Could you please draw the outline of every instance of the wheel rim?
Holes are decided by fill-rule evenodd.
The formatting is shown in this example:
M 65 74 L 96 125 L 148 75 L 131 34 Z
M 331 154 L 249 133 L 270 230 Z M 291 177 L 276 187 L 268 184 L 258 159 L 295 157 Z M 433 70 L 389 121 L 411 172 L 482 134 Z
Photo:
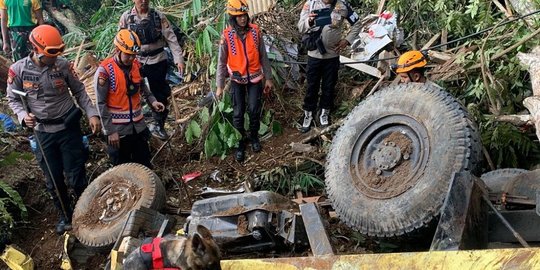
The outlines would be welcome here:
M 129 211 L 130 211 L 140 198 L 142 190 L 131 182 L 123 179 L 116 179 L 103 187 L 100 191 L 98 202 L 102 212 L 98 213 L 100 215 L 98 219 L 104 223 L 110 223 L 125 215 Z
M 370 124 L 358 135 L 353 147 L 350 162 L 350 167 L 353 183 L 359 192 L 369 197 L 377 199 L 388 199 L 398 196 L 411 188 L 418 182 L 420 174 L 424 171 L 429 157 L 429 139 L 427 130 L 423 125 L 411 117 L 403 115 L 390 115 L 378 119 Z

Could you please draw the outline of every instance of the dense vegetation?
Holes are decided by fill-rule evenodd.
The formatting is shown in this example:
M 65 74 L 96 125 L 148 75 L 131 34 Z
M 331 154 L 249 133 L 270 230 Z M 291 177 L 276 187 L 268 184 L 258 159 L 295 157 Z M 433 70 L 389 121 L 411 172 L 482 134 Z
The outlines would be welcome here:
M 458 60 L 465 72 L 439 83 L 443 85 L 465 103 L 480 125 L 484 144 L 496 167 L 523 167 L 528 168 L 538 162 L 540 149 L 533 139 L 532 133 L 523 131 L 509 124 L 493 121 L 493 115 L 512 114 L 521 112 L 525 109 L 521 103 L 523 98 L 531 95 L 528 73 L 519 63 L 515 56 L 518 51 L 528 52 L 539 40 L 534 38 L 495 60 L 490 59 L 519 41 L 536 29 L 539 22 L 532 17 L 527 20 L 521 20 L 495 28 L 491 31 L 447 45 L 453 54 L 460 48 L 469 48 L 459 55 Z M 452 1 L 435 0 L 423 1 L 399 1 L 387 1 L 390 9 L 397 11 L 400 16 L 400 22 L 406 33 L 405 45 L 401 49 L 419 48 L 433 36 L 446 28 L 449 40 L 453 40 L 502 23 L 509 18 L 491 1 L 468 0 Z M 220 33 L 226 23 L 223 1 L 213 0 L 196 0 L 181 2 L 170 0 L 156 0 L 151 3 L 164 12 L 188 37 L 186 45 L 189 72 L 198 74 L 200 79 L 212 87 L 216 64 L 216 48 Z M 103 57 L 110 53 L 118 19 L 122 12 L 132 6 L 132 1 L 127 0 L 103 1 L 78 1 L 73 3 L 73 9 L 81 13 L 81 18 L 93 14 L 89 20 L 83 20 L 83 25 L 88 37 L 96 43 L 94 50 L 98 56 Z M 217 111 L 204 113 L 198 122 L 191 124 L 188 139 L 200 136 L 207 136 L 206 144 L 219 141 L 223 151 L 235 145 L 238 137 L 232 130 L 226 113 L 230 111 L 226 100 Z M 271 12 L 271 16 L 292 16 L 295 20 L 301 0 L 278 1 L 278 8 Z M 350 0 L 361 16 L 375 12 L 379 1 L 375 0 L 366 1 Z M 201 125 L 206 125 L 207 119 L 212 115 L 211 127 L 206 134 L 201 134 Z M 222 150 L 215 152 L 206 152 L 207 156 L 224 154 Z M 483 68 L 470 68 L 480 63 Z M 283 36 L 295 35 L 284 31 Z M 539 6 L 536 0 L 529 5 Z M 87 12 L 100 6 L 95 12 Z M 79 41 L 75 39 L 72 45 L 76 45 Z M 223 118 L 214 115 L 219 112 Z M 226 137 L 220 137 L 224 130 Z

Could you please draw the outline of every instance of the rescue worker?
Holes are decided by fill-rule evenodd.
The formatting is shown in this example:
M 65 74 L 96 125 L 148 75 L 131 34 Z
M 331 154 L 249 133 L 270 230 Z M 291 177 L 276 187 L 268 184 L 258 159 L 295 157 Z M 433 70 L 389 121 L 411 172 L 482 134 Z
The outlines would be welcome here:
M 121 29 L 114 38 L 115 52 L 113 56 L 102 61 L 95 74 L 94 81 L 98 107 L 102 122 L 104 134 L 107 135 L 109 157 L 114 165 L 130 162 L 136 162 L 151 168 L 148 140 L 151 134 L 145 123 L 142 109 L 142 96 L 155 111 L 160 112 L 164 110 L 164 105 L 155 98 L 146 86 L 140 73 L 141 65 L 136 58 L 141 46 L 141 42 L 135 32 L 127 29 Z
M 164 104 L 165 110 L 160 112 L 153 111 L 153 117 L 156 123 L 156 127 L 152 131 L 152 135 L 163 140 L 167 139 L 168 135 L 164 128 L 165 123 L 169 112 L 167 108 L 168 104 L 168 98 L 171 94 L 171 89 L 166 80 L 166 76 L 168 68 L 167 55 L 164 49 L 165 45 L 169 47 L 172 54 L 179 73 L 183 75 L 184 67 L 184 62 L 182 49 L 179 45 L 177 38 L 169 21 L 161 12 L 149 7 L 150 0 L 134 0 L 134 7 L 122 14 L 119 25 L 121 29 L 129 29 L 135 32 L 138 36 L 142 44 L 141 51 L 138 55 L 138 59 L 142 66 L 142 76 L 147 78 L 151 91 L 158 101 Z
M 246 0 L 228 0 L 226 9 L 229 16 L 229 26 L 224 30 L 219 48 L 218 65 L 216 79 L 217 86 L 216 94 L 218 98 L 222 95 L 227 74 L 231 80 L 231 91 L 233 106 L 233 126 L 239 131 L 242 136 L 235 154 L 235 159 L 241 163 L 245 158 L 246 139 L 246 132 L 244 128 L 244 116 L 246 109 L 246 99 L 249 118 L 250 139 L 253 152 L 260 152 L 262 148 L 258 135 L 262 105 L 262 93 L 268 94 L 273 86 L 271 68 L 259 27 L 250 23 L 247 4 Z
M 338 71 L 340 67 L 339 53 L 353 42 L 361 29 L 360 24 L 356 24 L 348 19 L 350 15 L 347 6 L 342 0 L 307 0 L 304 5 L 297 26 L 301 33 L 316 33 L 320 30 L 320 37 L 317 43 L 317 48 L 308 49 L 308 56 L 306 77 L 307 83 L 307 87 L 303 103 L 304 117 L 300 131 L 304 133 L 310 130 L 314 116 L 317 112 L 317 107 L 321 109 L 319 117 L 319 124 L 323 127 L 330 125 L 330 112 L 334 105 L 335 89 L 338 77 Z M 350 32 L 345 39 L 341 38 L 343 30 L 343 20 L 348 20 L 353 26 Z M 318 11 L 328 9 L 330 14 L 327 16 L 319 16 Z M 319 98 L 319 90 L 321 90 L 321 94 Z
M 29 34 L 36 26 L 44 23 L 42 12 L 41 1 L 39 0 L 22 1 L 18 0 L 0 0 L 0 14 L 1 18 L 0 22 L 2 34 L 3 46 L 3 50 L 6 54 L 10 52 L 12 53 L 12 60 L 17 61 L 27 56 L 31 50 L 31 44 L 29 44 Z
M 392 66 L 400 78 L 400 83 L 415 82 L 424 83 L 428 80 L 425 75 L 425 67 L 427 64 L 427 58 L 422 52 L 418 51 L 408 51 L 400 56 L 396 65 Z
M 86 93 L 84 84 L 78 79 L 72 64 L 60 55 L 64 52 L 65 45 L 59 32 L 55 27 L 48 25 L 40 25 L 33 29 L 29 38 L 34 50 L 29 55 L 13 64 L 8 70 L 7 89 L 8 103 L 22 125 L 34 129 L 42 150 L 45 156 L 37 149 L 35 153 L 40 166 L 45 173 L 47 182 L 46 187 L 53 199 L 55 205 L 61 213 L 59 222 L 56 227 L 56 232 L 60 234 L 71 229 L 72 207 L 75 203 L 70 200 L 64 179 L 64 175 L 69 186 L 73 189 L 76 199 L 80 196 L 88 184 L 85 169 L 85 164 L 88 156 L 82 140 L 80 125 L 81 110 L 74 103 L 72 96 L 76 99 L 79 107 L 83 109 L 89 119 L 89 123 L 93 133 L 98 134 L 101 128 L 97 110 Z M 15 94 L 12 90 L 18 90 L 28 93 L 26 98 L 27 108 L 25 108 L 20 95 Z

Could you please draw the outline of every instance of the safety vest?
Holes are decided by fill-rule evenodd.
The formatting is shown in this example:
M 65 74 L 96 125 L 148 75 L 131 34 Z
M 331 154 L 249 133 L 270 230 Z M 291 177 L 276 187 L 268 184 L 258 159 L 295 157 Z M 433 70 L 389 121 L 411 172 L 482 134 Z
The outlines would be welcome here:
M 129 75 L 130 79 L 126 78 L 126 74 L 124 72 L 115 61 L 113 56 L 103 61 L 101 65 L 106 71 L 109 76 L 109 89 L 107 99 L 107 105 L 111 118 L 113 124 L 126 124 L 132 122 L 137 122 L 143 119 L 143 115 L 141 107 L 141 100 L 140 89 L 143 82 L 140 73 L 140 63 L 136 60 L 133 61 Z M 136 91 L 130 98 L 128 95 L 128 80 L 130 80 L 132 87 L 134 87 Z
M 253 24 L 248 24 L 249 29 L 244 40 L 241 39 L 237 34 L 235 29 L 229 25 L 224 31 L 224 36 L 228 45 L 228 61 L 227 66 L 230 78 L 234 81 L 240 84 L 246 84 L 249 82 L 256 83 L 262 80 L 263 76 L 259 52 L 260 32 L 257 26 Z

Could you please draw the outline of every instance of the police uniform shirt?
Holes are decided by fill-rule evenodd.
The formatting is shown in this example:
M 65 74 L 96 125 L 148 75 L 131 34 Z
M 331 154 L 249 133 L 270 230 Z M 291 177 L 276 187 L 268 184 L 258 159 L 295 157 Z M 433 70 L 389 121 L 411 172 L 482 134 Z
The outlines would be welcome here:
M 141 52 L 150 52 L 168 46 L 172 53 L 175 64 L 184 63 L 182 48 L 179 45 L 177 38 L 169 21 L 162 13 L 154 9 L 160 18 L 161 26 L 162 38 L 155 42 L 150 44 L 143 44 L 141 47 Z M 140 23 L 144 19 L 153 19 L 147 17 L 150 16 L 150 8 L 146 16 L 138 15 L 135 6 L 131 9 L 123 13 L 118 24 L 120 29 L 127 29 L 129 16 L 133 14 L 134 23 L 136 24 Z M 167 59 L 166 51 L 163 51 L 157 55 L 144 57 L 139 54 L 138 58 L 141 64 L 155 64 Z
M 7 87 L 7 92 L 8 104 L 17 115 L 21 124 L 27 114 L 21 100 L 21 96 L 14 93 L 10 90 L 19 90 L 27 93 L 27 103 L 30 110 L 37 118 L 47 120 L 63 118 L 75 104 L 72 95 L 80 107 L 85 111 L 88 118 L 98 115 L 97 109 L 92 103 L 85 90 L 85 86 L 78 78 L 72 64 L 66 59 L 62 57 L 58 57 L 54 65 L 41 67 L 37 65 L 31 59 L 32 54 L 12 64 L 8 72 Z M 38 123 L 34 129 L 44 132 L 53 133 L 66 129 L 64 123 L 54 124 L 48 124 Z

